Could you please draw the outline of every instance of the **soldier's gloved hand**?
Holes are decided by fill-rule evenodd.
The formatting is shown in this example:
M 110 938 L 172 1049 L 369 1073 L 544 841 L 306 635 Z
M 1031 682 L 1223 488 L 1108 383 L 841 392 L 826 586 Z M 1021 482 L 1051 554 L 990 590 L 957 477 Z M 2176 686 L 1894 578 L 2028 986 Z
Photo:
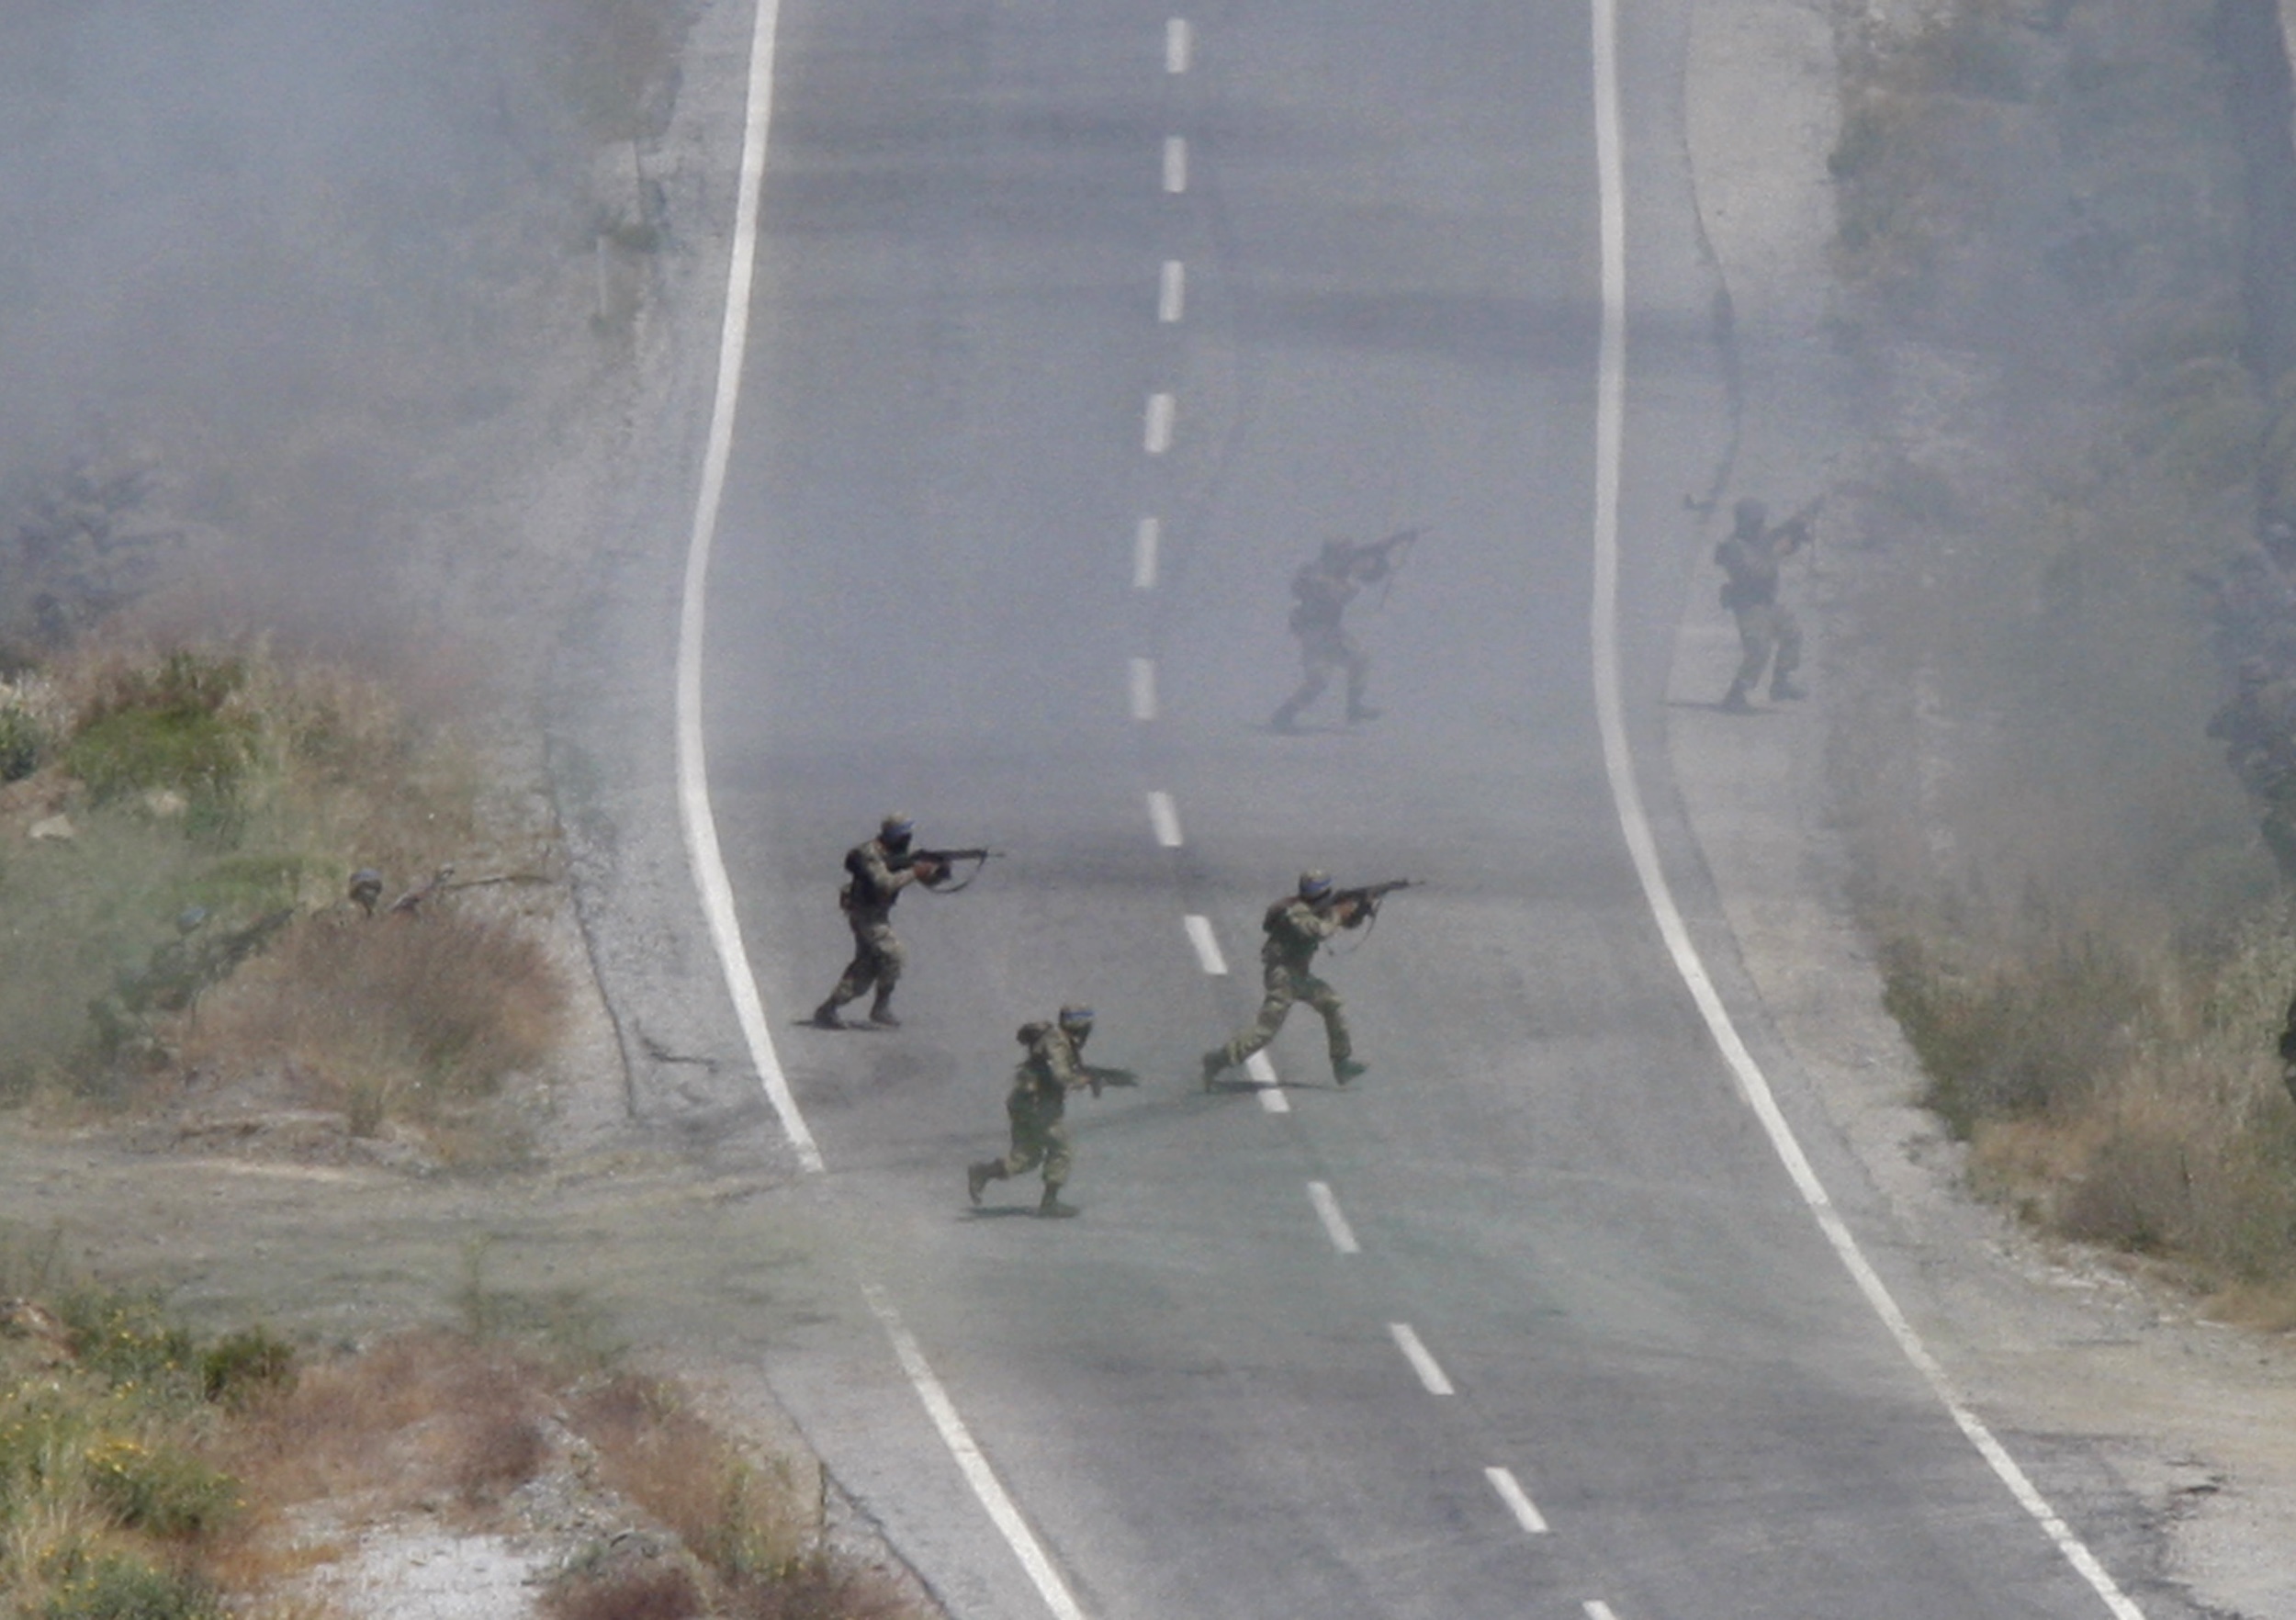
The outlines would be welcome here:
M 929 885 L 938 883 L 947 875 L 947 867 L 940 861 L 929 856 L 919 856 L 912 862 L 912 869 L 918 880 Z
M 1342 903 L 1338 908 L 1343 928 L 1351 928 L 1357 927 L 1368 917 L 1370 907 L 1360 900 L 1350 900 Z

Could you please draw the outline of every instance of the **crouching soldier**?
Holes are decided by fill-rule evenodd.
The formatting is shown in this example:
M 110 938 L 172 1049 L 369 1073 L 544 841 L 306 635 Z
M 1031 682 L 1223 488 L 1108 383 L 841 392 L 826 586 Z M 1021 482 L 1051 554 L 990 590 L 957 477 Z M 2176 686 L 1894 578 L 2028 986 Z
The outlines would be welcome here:
M 988 1183 L 1022 1175 L 1041 1164 L 1043 1187 L 1037 1214 L 1046 1218 L 1073 1217 L 1080 1211 L 1059 1198 L 1073 1164 L 1073 1153 L 1064 1119 L 1067 1093 L 1095 1084 L 1095 1072 L 1081 1062 L 1082 1050 L 1093 1029 L 1093 1009 L 1074 1004 L 1062 1007 L 1054 1022 L 1033 1021 L 1021 1027 L 1017 1036 L 1028 1052 L 1017 1068 L 1007 1101 L 1011 1147 L 1005 1156 L 973 1164 L 968 1170 L 968 1197 L 977 1206 Z

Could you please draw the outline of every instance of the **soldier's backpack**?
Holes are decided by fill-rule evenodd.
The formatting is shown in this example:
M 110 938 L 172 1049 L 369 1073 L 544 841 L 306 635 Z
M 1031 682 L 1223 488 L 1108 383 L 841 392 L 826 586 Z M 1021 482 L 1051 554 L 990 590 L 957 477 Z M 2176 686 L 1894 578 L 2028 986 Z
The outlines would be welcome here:
M 1016 1041 L 1025 1048 L 1031 1048 L 1054 1027 L 1049 1020 L 1033 1020 L 1020 1025 L 1016 1034 Z

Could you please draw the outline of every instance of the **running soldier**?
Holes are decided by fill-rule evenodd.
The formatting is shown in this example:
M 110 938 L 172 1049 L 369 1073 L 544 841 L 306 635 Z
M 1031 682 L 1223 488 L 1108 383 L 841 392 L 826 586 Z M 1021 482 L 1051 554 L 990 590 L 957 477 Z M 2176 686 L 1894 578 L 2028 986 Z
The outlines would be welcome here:
M 975 1163 L 968 1167 L 967 1189 L 970 1201 L 977 1207 L 988 1183 L 1022 1175 L 1042 1164 L 1042 1195 L 1036 1213 L 1041 1218 L 1068 1218 L 1080 1212 L 1059 1197 L 1073 1166 L 1073 1152 L 1064 1119 L 1068 1093 L 1090 1086 L 1097 1092 L 1095 1072 L 1081 1063 L 1082 1051 L 1093 1029 L 1093 1008 L 1074 1004 L 1062 1007 L 1055 1021 L 1023 1024 L 1017 1036 L 1028 1052 L 1016 1069 L 1007 1102 L 1011 1148 L 1003 1157 Z
M 1312 960 L 1322 944 L 1344 928 L 1355 928 L 1369 915 L 1369 902 L 1335 895 L 1331 877 L 1320 870 L 1300 873 L 1295 895 L 1272 904 L 1264 917 L 1264 999 L 1255 1022 L 1202 1057 L 1203 1089 L 1210 1091 L 1221 1073 L 1243 1063 L 1267 1045 L 1280 1030 L 1295 1001 L 1304 1000 L 1323 1018 L 1334 1078 L 1343 1086 L 1365 1072 L 1365 1065 L 1353 1060 L 1350 1035 L 1338 993 L 1311 972 Z
M 909 854 L 914 822 L 905 814 L 885 815 L 877 836 L 850 850 L 843 860 L 849 881 L 839 893 L 839 902 L 855 939 L 855 954 L 827 998 L 815 1010 L 809 1021 L 817 1028 L 845 1029 L 838 1008 L 874 987 L 869 1022 L 889 1029 L 900 1028 L 889 1003 L 905 964 L 905 953 L 892 928 L 891 913 L 901 891 L 914 882 L 937 883 L 944 873 L 940 862 L 928 853 Z
M 1296 602 L 1289 618 L 1289 629 L 1300 640 L 1303 669 L 1302 684 L 1277 711 L 1270 724 L 1277 732 L 1296 732 L 1300 714 L 1326 690 L 1334 670 L 1345 670 L 1347 697 L 1346 719 L 1352 724 L 1379 718 L 1379 712 L 1364 701 L 1371 659 L 1343 626 L 1344 613 L 1364 585 L 1387 581 L 1400 565 L 1397 552 L 1416 543 L 1418 531 L 1402 531 L 1379 542 L 1360 546 L 1341 537 L 1324 542 L 1317 557 L 1300 567 L 1290 586 Z
M 1743 654 L 1734 680 L 1720 706 L 1730 713 L 1751 713 L 1749 693 L 1770 668 L 1769 695 L 1773 702 L 1802 699 L 1806 692 L 1791 679 L 1802 658 L 1801 631 L 1793 613 L 1777 602 L 1781 560 L 1810 543 L 1812 512 L 1805 512 L 1774 528 L 1767 525 L 1766 507 L 1757 500 L 1742 499 L 1734 507 L 1734 532 L 1716 548 L 1715 560 L 1728 575 L 1721 592 L 1722 604 L 1735 614 Z

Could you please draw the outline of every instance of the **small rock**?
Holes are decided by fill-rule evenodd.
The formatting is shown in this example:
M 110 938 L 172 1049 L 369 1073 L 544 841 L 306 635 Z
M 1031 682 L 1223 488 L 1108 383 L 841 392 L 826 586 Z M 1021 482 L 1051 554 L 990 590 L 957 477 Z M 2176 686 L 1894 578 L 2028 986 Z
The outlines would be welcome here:
M 77 838 L 76 829 L 66 816 L 59 814 L 36 822 L 28 828 L 28 837 L 34 841 L 70 841 Z

